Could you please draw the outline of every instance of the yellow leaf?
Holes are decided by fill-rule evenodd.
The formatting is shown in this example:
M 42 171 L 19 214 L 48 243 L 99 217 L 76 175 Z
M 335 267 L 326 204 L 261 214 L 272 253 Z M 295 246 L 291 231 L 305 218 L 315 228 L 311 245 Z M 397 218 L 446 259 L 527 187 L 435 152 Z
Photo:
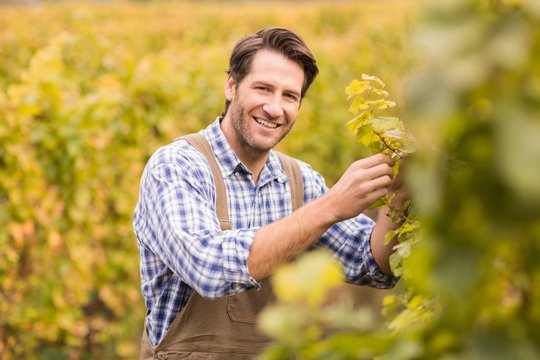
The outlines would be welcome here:
M 276 272 L 273 278 L 273 284 L 276 295 L 281 301 L 312 306 L 317 306 L 321 305 L 329 291 L 342 284 L 344 276 L 342 268 L 339 262 L 331 257 L 327 252 L 320 250 L 316 250 L 303 255 L 297 262 L 283 266 Z
M 368 81 L 360 81 L 356 79 L 355 79 L 346 87 L 345 91 L 348 96 L 348 100 L 349 99 L 354 95 L 359 95 L 371 88 Z
M 379 85 L 380 85 L 380 87 L 384 88 L 385 86 L 384 82 L 377 77 L 372 75 L 364 74 L 362 74 L 361 77 L 362 80 L 374 81 L 375 82 Z

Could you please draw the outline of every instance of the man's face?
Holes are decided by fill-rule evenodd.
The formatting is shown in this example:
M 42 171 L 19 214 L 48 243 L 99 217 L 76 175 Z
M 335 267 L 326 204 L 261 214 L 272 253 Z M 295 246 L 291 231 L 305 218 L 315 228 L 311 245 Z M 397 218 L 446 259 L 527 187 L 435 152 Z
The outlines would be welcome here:
M 225 91 L 226 96 L 231 102 L 223 123 L 224 131 L 235 151 L 252 155 L 258 153 L 265 153 L 271 149 L 290 131 L 297 117 L 301 102 L 301 92 L 304 79 L 304 73 L 302 67 L 278 53 L 267 50 L 260 50 L 255 54 L 249 72 L 240 83 L 236 84 L 230 76 L 227 81 Z

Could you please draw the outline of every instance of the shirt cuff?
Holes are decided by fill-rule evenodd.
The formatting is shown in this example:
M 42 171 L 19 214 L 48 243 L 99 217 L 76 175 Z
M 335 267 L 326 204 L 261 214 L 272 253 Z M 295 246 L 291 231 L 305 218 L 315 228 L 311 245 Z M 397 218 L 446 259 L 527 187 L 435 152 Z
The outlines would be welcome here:
M 399 280 L 399 278 L 392 275 L 388 275 L 382 272 L 379 267 L 373 255 L 371 248 L 371 244 L 369 240 L 368 241 L 367 252 L 366 256 L 367 260 L 367 271 L 365 275 L 361 276 L 358 282 L 362 284 L 366 284 L 372 287 L 382 289 L 386 289 L 394 287 Z
M 232 289 L 242 290 L 246 288 L 256 288 L 260 289 L 260 283 L 251 277 L 247 265 L 247 261 L 256 232 L 258 228 L 252 228 L 248 229 L 242 229 L 223 232 L 223 257 L 224 261 L 223 266 L 225 279 L 231 285 Z

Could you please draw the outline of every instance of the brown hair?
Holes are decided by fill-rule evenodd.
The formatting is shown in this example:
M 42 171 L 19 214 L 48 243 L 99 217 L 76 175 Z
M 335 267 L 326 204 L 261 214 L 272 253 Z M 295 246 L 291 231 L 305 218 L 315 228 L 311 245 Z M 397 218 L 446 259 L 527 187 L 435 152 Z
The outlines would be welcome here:
M 241 82 L 248 73 L 250 69 L 252 61 L 257 51 L 264 49 L 272 50 L 277 52 L 301 66 L 304 71 L 304 81 L 301 92 L 301 97 L 304 97 L 308 89 L 318 73 L 318 69 L 315 58 L 303 40 L 298 35 L 291 31 L 283 28 L 273 27 L 260 29 L 256 34 L 247 36 L 238 41 L 234 47 L 229 60 L 229 70 L 226 71 L 233 79 L 237 85 Z M 226 100 L 225 109 L 222 116 L 226 114 L 230 101 Z

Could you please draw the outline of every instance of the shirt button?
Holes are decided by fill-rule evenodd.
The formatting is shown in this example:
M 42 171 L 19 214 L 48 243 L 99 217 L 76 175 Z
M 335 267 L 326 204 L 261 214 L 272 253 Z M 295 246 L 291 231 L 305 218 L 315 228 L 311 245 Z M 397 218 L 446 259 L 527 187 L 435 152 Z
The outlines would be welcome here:
M 157 354 L 157 358 L 161 360 L 166 359 L 167 357 L 167 353 L 163 351 L 159 351 Z

